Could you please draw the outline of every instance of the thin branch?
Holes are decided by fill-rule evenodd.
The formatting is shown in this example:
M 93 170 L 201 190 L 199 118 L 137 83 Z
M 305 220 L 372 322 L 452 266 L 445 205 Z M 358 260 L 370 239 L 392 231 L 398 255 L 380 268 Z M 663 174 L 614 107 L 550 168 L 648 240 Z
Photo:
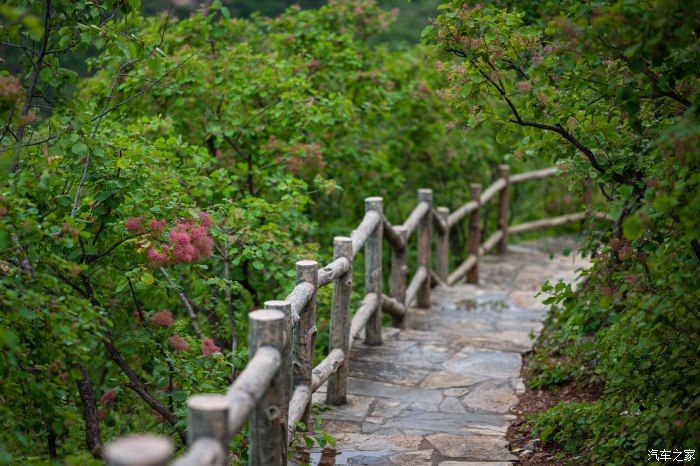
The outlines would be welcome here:
M 159 267 L 159 269 L 171 288 L 175 290 L 186 308 L 190 317 L 195 334 L 201 339 L 203 336 L 198 324 L 198 319 L 196 314 L 188 298 L 178 285 L 176 285 L 167 272 L 163 267 Z
M 41 48 L 36 63 L 33 62 L 34 70 L 30 79 L 30 84 L 28 88 L 22 113 L 22 118 L 27 117 L 30 107 L 38 81 L 39 75 L 43 65 L 43 61 L 46 54 L 50 28 L 49 24 L 50 20 L 51 0 L 46 0 L 46 6 L 44 18 L 44 31 Z M 15 156 L 10 168 L 10 173 L 16 172 L 19 167 L 20 158 L 22 146 L 22 141 L 27 123 L 21 123 L 17 132 L 17 139 L 15 152 Z

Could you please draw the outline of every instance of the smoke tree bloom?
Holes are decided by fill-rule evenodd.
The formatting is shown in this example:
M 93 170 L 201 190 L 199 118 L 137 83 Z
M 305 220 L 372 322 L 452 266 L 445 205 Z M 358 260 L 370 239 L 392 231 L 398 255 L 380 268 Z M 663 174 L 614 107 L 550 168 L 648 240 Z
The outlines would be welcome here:
M 211 338 L 207 337 L 206 336 L 203 340 L 202 350 L 202 354 L 207 357 L 214 353 L 222 351 L 220 350 L 222 349 L 218 347 Z
M 146 255 L 151 263 L 155 265 L 162 265 L 167 263 L 169 259 L 169 245 L 163 245 L 159 247 L 161 248 L 153 247 L 148 248 Z
M 149 223 L 149 227 L 154 231 L 160 233 L 162 233 L 167 225 L 167 221 L 165 220 L 160 220 L 152 219 Z
M 127 232 L 134 233 L 142 231 L 142 225 L 144 221 L 144 216 L 138 216 L 136 217 L 129 217 L 125 222 L 125 228 Z
M 173 318 L 172 313 L 168 310 L 158 311 L 153 313 L 151 317 L 152 322 L 157 325 L 164 327 L 168 327 L 172 326 L 173 322 Z
M 168 338 L 168 343 L 172 346 L 175 351 L 185 351 L 190 347 L 186 341 L 182 336 L 178 335 L 173 335 Z

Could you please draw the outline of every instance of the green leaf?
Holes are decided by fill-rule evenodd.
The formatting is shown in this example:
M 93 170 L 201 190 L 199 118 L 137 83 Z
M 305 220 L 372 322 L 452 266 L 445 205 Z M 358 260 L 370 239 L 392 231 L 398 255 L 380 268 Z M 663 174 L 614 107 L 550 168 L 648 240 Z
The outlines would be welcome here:
M 78 142 L 72 146 L 72 150 L 75 154 L 79 155 L 83 155 L 87 153 L 88 149 L 87 145 L 82 142 Z

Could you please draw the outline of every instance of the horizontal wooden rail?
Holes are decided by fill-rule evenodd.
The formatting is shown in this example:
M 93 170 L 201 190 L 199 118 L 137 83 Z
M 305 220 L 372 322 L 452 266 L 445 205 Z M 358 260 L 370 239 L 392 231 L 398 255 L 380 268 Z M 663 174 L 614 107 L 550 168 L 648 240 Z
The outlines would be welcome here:
M 432 209 L 433 224 L 439 234 L 442 234 L 448 231 L 449 227 L 449 224 L 441 219 L 437 209 Z
M 367 322 L 377 307 L 377 298 L 376 294 L 369 294 L 364 297 L 361 305 L 357 310 L 351 322 L 350 329 L 350 346 L 352 347 L 353 342 L 360 338 L 360 332 L 364 329 Z
M 474 255 L 469 255 L 466 260 L 461 263 L 448 277 L 448 285 L 453 285 L 456 283 L 468 273 L 477 262 L 477 257 Z
M 531 171 L 513 175 L 510 176 L 510 182 L 514 184 L 523 182 L 528 181 L 540 179 L 553 176 L 557 174 L 557 167 L 550 167 L 548 168 Z
M 395 299 L 386 295 L 382 295 L 382 311 L 387 313 L 393 317 L 397 318 L 401 318 L 405 315 L 406 311 L 406 307 L 402 303 Z
M 405 250 L 407 245 L 400 232 L 400 230 L 397 230 L 385 217 L 383 220 L 383 233 L 384 237 L 388 242 L 391 246 L 394 251 L 401 251 Z
M 297 423 L 301 420 L 307 407 L 311 400 L 312 392 L 308 386 L 304 385 L 297 385 L 294 390 L 293 394 L 290 401 L 288 413 L 288 426 L 287 445 L 291 442 L 292 435 L 296 428 Z
M 509 227 L 509 231 L 511 234 L 515 234 L 533 231 L 541 229 L 556 227 L 568 223 L 581 221 L 585 219 L 586 215 L 584 212 L 579 212 L 535 221 L 527 222 L 515 225 Z
M 417 228 L 421 221 L 430 210 L 430 205 L 426 202 L 419 202 L 418 204 L 409 215 L 403 225 L 406 230 L 407 237 L 410 237 L 414 230 Z
M 481 193 L 481 203 L 484 204 L 486 203 L 506 186 L 506 180 L 503 178 L 499 178 Z
M 337 371 L 338 367 L 345 362 L 345 354 L 342 349 L 336 348 L 331 351 L 312 371 L 311 391 L 315 392 L 333 373 Z
M 281 358 L 280 352 L 271 347 L 264 346 L 260 348 L 249 362 L 225 395 L 230 405 L 235 407 L 228 416 L 228 430 L 235 433 L 242 428 L 250 414 L 264 392 L 259 387 L 267 387 L 280 366 Z
M 341 276 L 347 272 L 350 268 L 350 260 L 345 257 L 340 257 L 318 271 L 318 286 L 319 288 L 333 282 L 336 278 Z
M 382 215 L 375 211 L 367 211 L 363 219 L 356 229 L 351 234 L 353 258 L 361 250 L 367 240 L 374 231 L 377 226 L 382 220 Z
M 455 211 L 449 215 L 448 220 L 448 224 L 450 228 L 454 226 L 466 216 L 477 209 L 479 205 L 477 201 L 473 200 L 468 202 Z
M 493 249 L 503 237 L 504 234 L 502 230 L 497 230 L 485 241 L 482 244 L 479 251 L 480 255 L 482 255 Z
M 220 442 L 208 437 L 202 437 L 193 442 L 186 454 L 174 462 L 172 466 L 216 466 L 224 464 L 228 461 L 228 452 L 222 446 Z
M 296 285 L 292 292 L 287 296 L 286 301 L 291 302 L 291 313 L 294 324 L 299 321 L 301 312 L 316 291 L 314 285 L 308 282 L 303 282 Z
M 405 305 L 407 308 L 411 306 L 420 288 L 429 277 L 429 273 L 427 268 L 421 265 L 417 270 L 412 279 L 406 291 L 406 296 Z

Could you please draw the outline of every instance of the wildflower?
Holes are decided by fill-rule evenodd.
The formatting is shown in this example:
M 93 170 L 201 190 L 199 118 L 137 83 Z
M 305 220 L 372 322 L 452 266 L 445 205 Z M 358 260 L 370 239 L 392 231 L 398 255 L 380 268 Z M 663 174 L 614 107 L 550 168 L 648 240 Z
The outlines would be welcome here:
M 158 311 L 154 313 L 151 317 L 152 322 L 157 325 L 164 327 L 168 327 L 172 326 L 173 322 L 173 318 L 172 313 L 168 310 L 161 310 L 163 311 Z
M 167 224 L 168 223 L 164 220 L 160 220 L 152 219 L 149 223 L 149 227 L 154 231 L 160 233 L 164 230 Z
M 178 224 L 169 234 L 169 239 L 171 243 L 175 243 L 177 245 L 184 245 L 190 243 L 190 237 L 186 230 L 185 224 Z
M 152 263 L 156 265 L 160 265 L 164 264 L 168 262 L 168 253 L 169 249 L 167 245 L 163 245 L 160 251 L 155 247 L 149 247 L 146 253 L 148 258 Z
M 116 393 L 114 389 L 109 389 L 111 390 L 108 390 L 100 397 L 99 402 L 100 404 L 105 405 L 113 401 L 116 397 Z
M 129 217 L 125 222 L 125 228 L 128 232 L 133 233 L 142 231 L 142 224 L 144 220 L 144 216 L 138 216 L 136 217 Z
M 198 257 L 198 253 L 194 246 L 188 243 L 184 244 L 176 244 L 173 250 L 173 262 L 182 262 L 187 263 L 195 261 Z
M 174 350 L 179 351 L 185 351 L 190 347 L 186 341 L 182 336 L 178 335 L 173 335 L 168 338 L 168 343 L 172 346 Z
M 212 218 L 210 214 L 206 212 L 200 212 L 199 215 L 200 224 L 204 227 L 206 228 L 210 228 L 213 224 L 213 222 Z
M 206 337 L 203 339 L 202 354 L 205 356 L 209 356 L 214 353 L 222 351 L 220 350 L 222 349 L 218 347 L 211 338 Z

